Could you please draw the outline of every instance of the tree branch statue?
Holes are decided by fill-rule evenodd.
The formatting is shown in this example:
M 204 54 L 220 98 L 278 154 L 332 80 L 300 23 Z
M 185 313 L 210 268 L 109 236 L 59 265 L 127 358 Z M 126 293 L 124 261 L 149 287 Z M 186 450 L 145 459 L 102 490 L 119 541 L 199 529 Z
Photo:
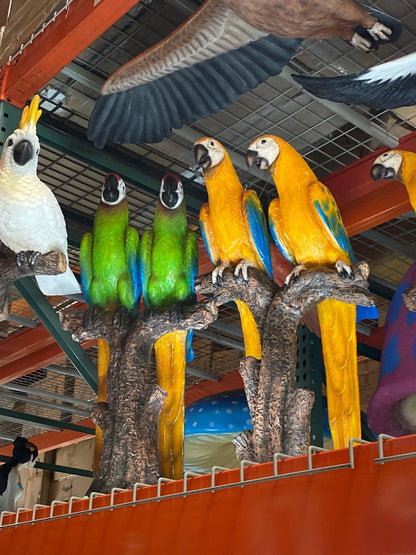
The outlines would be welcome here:
M 67 262 L 64 253 L 57 251 L 51 251 L 41 255 L 36 259 L 34 251 L 26 251 L 18 259 L 18 255 L 6 247 L 4 244 L 0 243 L 0 320 L 7 320 L 10 308 L 10 294 L 13 283 L 20 278 L 27 276 L 42 275 L 56 275 L 65 272 L 67 266 Z M 32 259 L 36 261 L 31 263 Z
M 155 483 L 160 475 L 157 448 L 157 428 L 158 416 L 165 398 L 165 392 L 157 386 L 155 373 L 150 366 L 151 349 L 155 341 L 166 333 L 176 330 L 203 329 L 217 319 L 219 306 L 235 300 L 242 300 L 249 306 L 257 323 L 262 341 L 262 360 L 247 358 L 242 360 L 240 369 L 244 382 L 253 425 L 253 431 L 245 431 L 235 439 L 237 457 L 260 462 L 270 461 L 274 452 L 282 452 L 293 456 L 305 453 L 309 442 L 310 414 L 313 402 L 313 392 L 295 387 L 296 351 L 296 332 L 299 321 L 310 308 L 325 299 L 331 298 L 355 304 L 372 305 L 374 300 L 367 290 L 368 264 L 353 265 L 354 279 L 342 279 L 335 270 L 319 268 L 303 272 L 286 287 L 280 288 L 261 272 L 250 268 L 248 282 L 235 278 L 231 269 L 225 271 L 220 285 L 212 283 L 211 273 L 197 279 L 195 291 L 208 297 L 186 309 L 180 319 L 172 322 L 168 311 L 149 316 L 141 312 L 136 320 L 130 320 L 123 310 L 112 313 L 89 310 L 69 309 L 61 314 L 62 325 L 79 341 L 89 338 L 102 337 L 110 342 L 111 357 L 108 375 L 108 400 L 94 407 L 93 416 L 103 431 L 103 451 L 100 468 L 90 490 L 108 492 L 114 487 L 131 488 L 135 482 Z

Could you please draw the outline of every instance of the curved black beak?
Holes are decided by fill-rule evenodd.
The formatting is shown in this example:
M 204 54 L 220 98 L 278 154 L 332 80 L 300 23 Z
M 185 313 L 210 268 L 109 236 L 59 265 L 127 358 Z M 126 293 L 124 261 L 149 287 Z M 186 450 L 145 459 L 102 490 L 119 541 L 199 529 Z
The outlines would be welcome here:
M 271 166 L 270 165 L 267 159 L 259 156 L 257 151 L 252 150 L 248 150 L 246 154 L 246 161 L 247 164 L 250 169 L 253 165 L 262 170 L 267 169 Z
M 393 180 L 397 179 L 397 175 L 395 169 L 391 167 L 387 167 L 381 164 L 374 164 L 370 171 L 371 177 L 376 181 L 383 179 L 388 179 Z
M 253 164 L 258 157 L 258 155 L 257 151 L 251 150 L 247 150 L 246 155 L 246 160 L 247 166 L 251 168 Z
M 31 143 L 27 140 L 22 140 L 14 147 L 13 152 L 13 156 L 14 160 L 18 165 L 23 166 L 29 161 L 33 158 L 34 150 Z
M 193 148 L 195 160 L 198 166 L 204 168 L 202 169 L 207 169 L 210 167 L 211 163 L 211 159 L 209 155 L 209 152 L 207 148 L 201 144 L 196 144 Z
M 119 197 L 118 180 L 115 174 L 111 173 L 106 176 L 103 188 L 102 197 L 106 202 L 113 203 L 117 201 Z

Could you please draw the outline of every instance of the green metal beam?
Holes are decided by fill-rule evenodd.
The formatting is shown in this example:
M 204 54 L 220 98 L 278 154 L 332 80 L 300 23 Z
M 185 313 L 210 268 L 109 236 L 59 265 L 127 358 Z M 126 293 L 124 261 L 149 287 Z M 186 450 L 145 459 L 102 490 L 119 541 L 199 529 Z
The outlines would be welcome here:
M 46 463 L 38 461 L 36 462 L 34 467 L 39 469 L 60 472 L 65 474 L 69 474 L 82 476 L 89 477 L 93 477 L 93 472 L 89 470 L 76 468 L 65 466 L 53 464 Z M 7 462 L 12 459 L 4 455 L 0 455 L 0 462 Z
M 20 422 L 24 424 L 31 423 L 35 428 L 37 424 L 59 430 L 66 429 L 89 435 L 95 435 L 95 429 L 88 427 L 79 425 L 69 422 L 65 422 L 30 414 L 24 413 L 3 408 L 0 408 L 0 416 L 4 416 L 3 420 L 11 419 L 15 422 Z
M 59 122 L 44 111 L 37 127 L 37 134 L 41 142 L 75 158 L 104 172 L 117 172 L 132 185 L 155 195 L 159 194 L 161 178 L 166 173 L 166 169 L 161 166 L 149 164 L 138 157 L 131 156 L 108 146 L 101 150 L 97 149 L 86 139 L 84 130 L 73 127 L 70 128 Z M 5 139 L 18 127 L 22 111 L 18 108 L 3 101 L 0 105 L 0 147 Z M 187 207 L 190 212 L 198 213 L 205 199 L 198 188 L 196 192 L 192 190 L 192 181 L 184 180 Z
M 90 386 L 94 392 L 98 392 L 98 381 L 97 368 L 79 343 L 73 340 L 69 331 L 64 331 L 61 326 L 58 315 L 50 305 L 31 277 L 26 277 L 15 282 L 16 287 L 57 342 L 69 359 L 73 365 Z

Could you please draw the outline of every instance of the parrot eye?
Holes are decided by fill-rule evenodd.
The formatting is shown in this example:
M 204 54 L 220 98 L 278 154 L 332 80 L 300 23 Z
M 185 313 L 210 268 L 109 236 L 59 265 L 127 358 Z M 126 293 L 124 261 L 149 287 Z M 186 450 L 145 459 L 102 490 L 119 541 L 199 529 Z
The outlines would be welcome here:
M 262 139 L 261 142 L 262 145 L 265 145 L 267 143 L 267 139 Z
M 211 147 L 215 147 L 215 143 L 212 139 L 209 143 L 210 148 Z
M 12 139 L 9 139 L 7 143 L 7 146 L 13 146 L 13 144 L 14 144 Z

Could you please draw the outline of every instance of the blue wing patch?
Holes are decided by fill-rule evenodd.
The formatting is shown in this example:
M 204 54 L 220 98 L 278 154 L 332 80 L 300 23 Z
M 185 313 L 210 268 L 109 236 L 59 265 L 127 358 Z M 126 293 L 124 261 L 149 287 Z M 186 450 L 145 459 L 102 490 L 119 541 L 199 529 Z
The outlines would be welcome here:
M 263 263 L 270 278 L 273 278 L 273 272 L 269 242 L 269 237 L 266 220 L 258 197 L 255 191 L 249 190 L 244 193 L 244 206 L 251 237 L 252 238 L 258 254 Z
M 332 195 L 325 185 L 318 183 L 311 185 L 310 191 L 313 203 L 322 221 L 325 225 L 329 232 L 343 251 L 347 253 L 351 264 L 356 263 L 356 258 L 354 253 L 347 233 L 345 228 L 337 205 Z M 369 307 L 365 306 L 357 306 L 356 317 L 357 322 L 366 319 L 377 319 L 379 316 L 378 309 L 374 306 Z

